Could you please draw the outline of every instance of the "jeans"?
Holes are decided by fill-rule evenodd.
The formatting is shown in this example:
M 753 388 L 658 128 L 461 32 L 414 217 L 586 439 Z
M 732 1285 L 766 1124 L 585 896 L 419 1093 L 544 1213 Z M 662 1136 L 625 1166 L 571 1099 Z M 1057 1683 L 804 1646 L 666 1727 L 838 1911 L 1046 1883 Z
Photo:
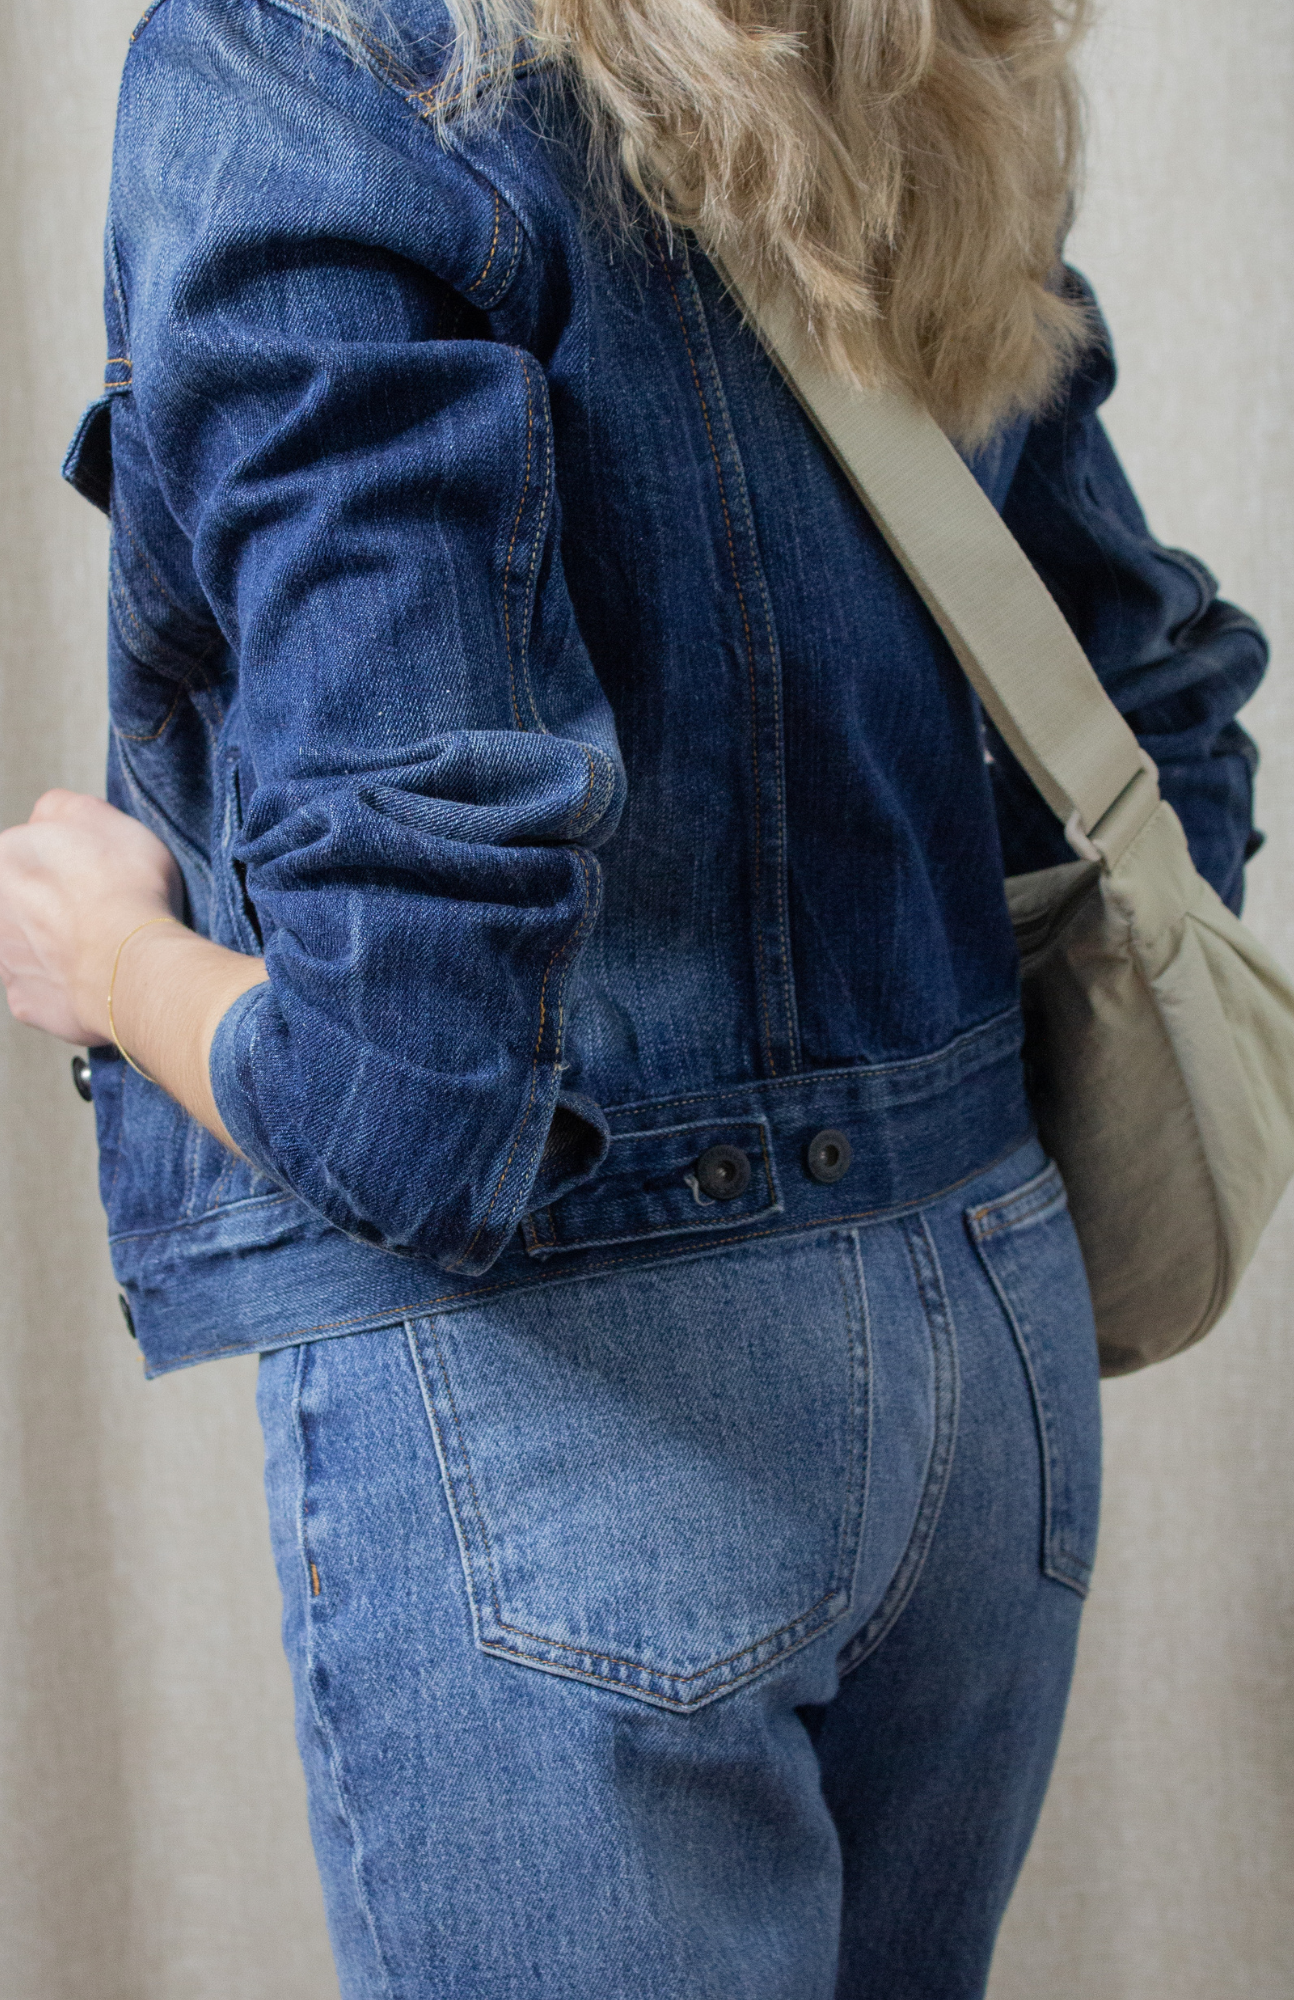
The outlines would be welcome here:
M 262 1358 L 259 1401 L 267 1443 L 267 1487 L 313 1831 L 344 2000 L 959 2000 L 983 1993 L 996 1931 L 1038 1814 L 1060 1729 L 1099 1514 L 1099 1409 L 1095 1339 L 1082 1265 L 1059 1177 L 1034 1141 L 929 1205 L 852 1229 L 809 1232 L 566 1281 L 375 1331 L 283 1349 Z

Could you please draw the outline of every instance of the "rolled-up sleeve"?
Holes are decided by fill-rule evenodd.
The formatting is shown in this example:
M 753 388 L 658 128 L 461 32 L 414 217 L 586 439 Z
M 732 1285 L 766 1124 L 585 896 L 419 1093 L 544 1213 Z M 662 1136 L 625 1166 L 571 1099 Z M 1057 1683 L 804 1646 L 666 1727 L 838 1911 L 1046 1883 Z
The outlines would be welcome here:
M 175 2 L 158 13 L 128 73 L 117 156 L 130 162 L 114 191 L 116 249 L 129 318 L 135 401 L 167 504 L 192 544 L 194 570 L 237 665 L 222 754 L 237 756 L 244 818 L 232 852 L 263 934 L 268 983 L 243 996 L 219 1025 L 210 1057 L 214 1095 L 231 1137 L 253 1162 L 350 1234 L 465 1271 L 486 1269 L 526 1209 L 593 1173 L 608 1143 L 600 1111 L 562 1089 L 565 979 L 598 911 L 598 845 L 614 828 L 624 788 L 613 720 L 582 644 L 562 578 L 546 377 L 532 354 L 496 339 L 483 313 L 461 302 L 474 212 L 500 232 L 498 198 L 423 131 L 396 146 L 382 119 L 413 116 L 333 45 L 275 9 Z
M 1099 338 L 1055 410 L 1032 426 L 1003 507 L 1005 519 L 1056 597 L 1107 690 L 1159 767 L 1162 791 L 1182 820 L 1196 866 L 1235 911 L 1241 906 L 1244 861 L 1259 843 L 1252 818 L 1256 749 L 1235 715 L 1260 682 L 1267 660 L 1266 641 L 1251 617 L 1219 597 L 1216 582 L 1202 563 L 1184 552 L 1162 546 L 1151 533 L 1098 414 L 1116 380 L 1109 335 L 1098 317 Z M 1058 826 L 1001 744 L 994 743 L 994 777 L 1008 874 L 1072 859 Z M 1091 298 L 1076 274 L 1071 281 Z

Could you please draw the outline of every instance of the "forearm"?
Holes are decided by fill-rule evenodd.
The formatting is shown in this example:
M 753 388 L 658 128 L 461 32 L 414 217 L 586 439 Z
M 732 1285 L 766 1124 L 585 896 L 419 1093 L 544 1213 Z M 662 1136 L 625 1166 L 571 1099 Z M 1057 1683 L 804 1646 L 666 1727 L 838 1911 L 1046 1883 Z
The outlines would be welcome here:
M 209 1075 L 210 1046 L 222 1016 L 241 994 L 267 978 L 262 960 L 237 953 L 202 938 L 176 921 L 143 921 L 148 925 L 125 939 L 104 989 L 103 1041 L 115 1041 L 128 1056 L 225 1145 L 237 1152 L 216 1106 Z M 109 987 L 112 995 L 111 1020 L 107 1016 Z

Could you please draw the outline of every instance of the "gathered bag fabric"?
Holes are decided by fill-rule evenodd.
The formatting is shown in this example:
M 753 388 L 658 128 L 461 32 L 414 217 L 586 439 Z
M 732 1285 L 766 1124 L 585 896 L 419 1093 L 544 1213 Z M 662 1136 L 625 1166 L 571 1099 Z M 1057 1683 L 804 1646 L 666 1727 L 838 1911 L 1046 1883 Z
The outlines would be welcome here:
M 826 371 L 784 301 L 760 295 L 729 265 L 724 274 L 746 315 L 938 623 L 998 731 L 1062 823 L 1077 861 L 1007 879 L 1006 892 L 1020 954 L 1028 1071 L 1041 1139 L 1061 1170 L 1091 1285 L 1103 1374 L 1124 1374 L 1186 1349 L 1220 1318 L 1294 1169 L 1294 986 L 1193 866 L 1179 818 L 1159 793 L 1156 769 L 1102 687 L 1053 598 L 955 448 L 924 409 L 899 391 L 862 389 Z

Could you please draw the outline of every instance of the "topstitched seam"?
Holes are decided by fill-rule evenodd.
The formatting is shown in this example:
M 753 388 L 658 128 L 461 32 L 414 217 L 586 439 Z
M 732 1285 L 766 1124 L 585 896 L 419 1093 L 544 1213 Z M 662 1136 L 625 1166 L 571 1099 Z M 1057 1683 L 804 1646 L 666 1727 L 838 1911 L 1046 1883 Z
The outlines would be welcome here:
M 511 625 L 511 581 L 512 559 L 530 487 L 534 421 L 533 390 L 528 366 L 523 358 L 520 363 L 526 396 L 527 426 L 523 483 L 505 561 L 503 582 L 505 647 L 509 672 L 509 690 L 515 725 L 520 731 L 524 728 L 516 691 L 516 667 L 513 652 Z
M 441 1378 L 446 1390 L 487 1561 L 492 1606 L 499 1629 L 553 1650 L 610 1665 L 621 1665 L 653 1678 L 684 1684 L 703 1678 L 757 1651 L 802 1624 L 837 1593 L 830 1589 L 804 1612 L 771 1633 L 734 1653 L 688 1675 L 676 1674 L 635 1659 L 576 1646 L 510 1623 L 504 1618 L 498 1592 L 498 1582 L 493 1551 L 452 1386 L 433 1320 L 429 1318 L 426 1325 L 435 1345 Z
M 902 1617 L 917 1587 L 936 1533 L 951 1470 L 957 1428 L 958 1382 L 955 1328 L 933 1241 L 924 1215 L 919 1213 L 904 1224 L 904 1239 L 930 1341 L 935 1375 L 935 1418 L 929 1463 L 911 1536 L 889 1587 L 875 1613 L 841 1656 L 840 1673 L 848 1674 L 879 1649 Z M 913 1240 L 920 1234 L 921 1256 L 917 1255 Z M 932 1301 L 931 1285 L 937 1287 L 938 1296 Z
M 653 235 L 681 329 L 716 474 L 729 558 L 744 630 L 751 704 L 751 751 L 753 779 L 754 841 L 754 890 L 756 917 L 756 948 L 759 961 L 760 1004 L 763 1018 L 765 1053 L 771 1074 L 776 1075 L 777 1067 L 773 1051 L 762 928 L 762 808 L 758 745 L 758 703 L 752 632 L 740 575 L 722 468 L 705 395 L 679 295 L 664 249 L 653 226 Z
M 662 1262 L 684 1255 L 702 1255 L 761 1238 L 802 1233 L 809 1230 L 864 1224 L 879 1218 L 896 1219 L 945 1199 L 1019 1149 L 1024 1140 L 1018 1137 L 996 1158 L 979 1165 L 947 1186 L 907 1203 L 759 1229 L 744 1229 L 723 1237 L 702 1236 L 701 1240 L 649 1252 L 644 1258 L 626 1254 L 586 1264 L 560 1277 L 554 1269 L 542 1273 L 531 1269 L 511 1280 L 457 1292 L 442 1293 L 403 1307 L 394 1307 L 387 1313 L 362 1314 L 293 1331 L 280 1345 L 298 1344 L 352 1327 L 400 1323 L 406 1317 L 424 1316 L 440 1306 L 448 1310 L 500 1292 L 519 1291 L 551 1282 L 571 1282 L 631 1264 Z M 177 1355 L 174 1366 L 236 1352 L 259 1351 L 254 1344 L 239 1342 Z M 279 1197 L 262 1197 L 268 1202 Z
M 577 847 L 574 852 L 583 873 L 585 901 L 579 924 L 560 952 L 569 960 L 579 948 L 591 921 L 596 897 L 591 886 L 590 864 Z M 555 1037 L 555 1059 L 559 1060 L 564 1037 L 565 971 L 564 967 L 558 983 L 557 996 L 557 1021 Z M 514 1225 L 521 1202 L 531 1187 L 531 1176 L 527 1175 L 523 1178 L 513 1201 L 508 1218 L 508 1228 Z M 540 1157 L 547 1134 L 540 1136 Z
M 808 1089 L 846 1075 L 868 1079 L 900 1077 L 941 1061 L 953 1048 L 969 1048 L 976 1038 L 989 1036 L 1010 1018 L 1014 1010 L 1009 1010 L 966 1032 L 932 1055 L 912 1058 L 902 1062 L 879 1065 L 856 1065 L 850 1071 L 828 1072 L 819 1071 L 801 1075 L 760 1079 L 718 1090 L 699 1092 L 686 1096 L 637 1101 L 605 1108 L 608 1119 L 653 1110 L 662 1106 L 685 1105 L 737 1096 L 748 1097 L 752 1092 L 788 1088 Z
M 497 188 L 492 188 L 494 210 L 493 231 L 489 252 L 484 265 L 476 280 L 466 289 L 469 295 L 479 289 L 484 282 L 493 263 L 497 249 L 500 229 L 502 204 Z
M 308 1361 L 307 1349 L 301 1349 L 294 1374 L 292 1408 L 297 1449 L 299 1490 L 298 1541 L 300 1553 L 307 1566 L 306 1599 L 303 1615 L 305 1638 L 305 1676 L 314 1723 L 324 1744 L 337 1807 L 351 1844 L 351 1859 L 356 1891 L 388 2000 L 394 2000 L 393 1988 L 361 1866 L 363 1848 L 342 1770 L 338 1747 L 321 1702 L 317 1670 L 316 1629 L 312 1600 L 320 1594 L 311 1588 L 317 1572 L 311 1559 L 307 1535 L 309 1454 L 301 1400 Z
M 546 1020 L 546 998 L 549 979 L 554 965 L 562 954 L 578 942 L 587 921 L 590 900 L 589 871 L 585 857 L 577 850 L 573 850 L 582 872 L 584 887 L 584 907 L 579 925 L 570 939 L 564 939 L 556 946 L 546 966 L 539 998 L 539 1021 L 531 1062 L 531 1083 L 527 1104 L 488 1207 L 459 1261 L 461 1265 L 471 1254 L 488 1223 L 506 1180 L 532 1111 L 537 1087 L 539 1052 L 542 1045 Z M 558 1019 L 558 1049 L 563 1023 L 563 1007 L 559 1002 Z
M 785 778 L 782 755 L 783 735 L 780 658 L 770 602 L 759 556 L 753 514 L 741 460 L 715 357 L 711 354 L 711 370 L 718 391 L 716 399 L 727 435 L 731 454 L 739 473 L 735 488 L 742 506 L 751 553 L 751 564 L 763 611 L 771 673 L 774 778 L 777 804 L 777 844 L 778 864 L 774 875 L 782 958 L 782 984 L 788 1047 L 793 1071 L 800 1067 L 792 992 L 790 936 L 787 916 L 785 874 L 786 850 L 786 815 Z M 694 277 L 692 283 L 703 316 L 704 305 Z
M 521 675 L 528 703 L 537 729 L 549 734 L 538 712 L 529 669 L 532 597 L 537 559 L 547 519 L 552 482 L 553 458 L 551 434 L 544 407 L 541 406 L 539 423 L 544 464 L 544 483 L 539 502 L 536 529 L 531 541 L 531 550 L 522 602 L 524 625 L 520 637 Z

